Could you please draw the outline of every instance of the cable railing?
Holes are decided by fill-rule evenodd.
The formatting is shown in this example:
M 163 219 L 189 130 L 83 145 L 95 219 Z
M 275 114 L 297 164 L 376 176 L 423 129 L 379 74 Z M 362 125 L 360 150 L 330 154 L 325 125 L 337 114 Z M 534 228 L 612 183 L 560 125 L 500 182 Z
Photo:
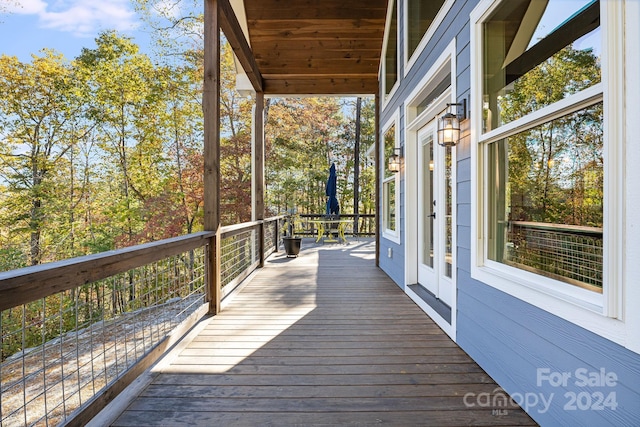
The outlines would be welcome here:
M 223 298 L 273 251 L 279 241 L 278 231 L 282 216 L 265 220 L 221 228 L 219 246 L 213 232 L 202 232 L 114 251 L 0 273 L 0 427 L 19 426 L 83 425 L 156 360 L 210 309 L 213 293 L 219 287 Z M 212 251 L 215 246 L 220 253 L 220 272 L 215 275 Z M 211 283 L 220 277 L 220 284 Z
M 354 223 L 348 228 L 347 233 L 356 236 L 372 237 L 376 235 L 375 214 L 341 214 L 338 216 L 342 219 L 351 219 Z M 321 219 L 327 215 L 323 214 L 300 214 L 301 227 L 296 228 L 296 234 L 303 236 L 315 236 L 317 232 L 317 228 L 308 220 L 316 220 Z
M 602 293 L 603 257 L 603 235 L 602 228 L 520 221 L 510 221 L 508 235 L 507 258 L 509 262 L 523 268 L 561 280 L 571 284 Z
M 237 285 L 259 266 L 265 258 L 275 251 L 282 237 L 278 235 L 281 228 L 277 225 L 283 221 L 284 216 L 267 219 L 263 222 L 246 223 L 221 228 L 221 279 L 222 297 L 233 291 Z M 260 251 L 262 238 L 264 236 L 264 249 Z

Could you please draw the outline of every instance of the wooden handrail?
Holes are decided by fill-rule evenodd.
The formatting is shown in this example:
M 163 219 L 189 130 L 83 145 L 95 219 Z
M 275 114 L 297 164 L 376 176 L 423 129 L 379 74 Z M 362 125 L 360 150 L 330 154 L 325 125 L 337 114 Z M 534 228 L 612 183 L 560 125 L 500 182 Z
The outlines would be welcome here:
M 287 216 L 285 215 L 276 215 L 278 216 L 274 216 L 267 218 L 266 217 L 263 221 L 266 223 L 271 222 L 278 220 L 283 219 Z
M 31 302 L 53 294 L 93 282 L 175 255 L 200 247 L 209 243 L 215 233 L 209 232 L 200 232 L 191 234 L 121 249 L 83 256 L 61 261 L 53 262 L 0 273 L 0 311 Z
M 255 229 L 260 226 L 264 222 L 261 220 L 259 221 L 254 221 L 237 224 L 232 225 L 228 226 L 223 226 L 220 230 L 221 238 L 227 238 L 240 233 L 245 232 L 251 229 Z
M 222 238 L 230 237 L 237 234 L 247 231 L 249 229 L 254 229 L 258 228 L 262 224 L 266 224 L 280 219 L 284 219 L 286 215 L 279 215 L 281 216 L 276 216 L 262 220 L 253 221 L 221 227 L 220 232 Z
M 339 216 L 342 217 L 353 218 L 357 216 L 357 217 L 362 218 L 374 218 L 376 214 L 358 214 L 340 213 Z M 299 214 L 300 218 L 309 218 L 322 217 L 326 215 L 326 214 L 322 213 L 324 214 Z

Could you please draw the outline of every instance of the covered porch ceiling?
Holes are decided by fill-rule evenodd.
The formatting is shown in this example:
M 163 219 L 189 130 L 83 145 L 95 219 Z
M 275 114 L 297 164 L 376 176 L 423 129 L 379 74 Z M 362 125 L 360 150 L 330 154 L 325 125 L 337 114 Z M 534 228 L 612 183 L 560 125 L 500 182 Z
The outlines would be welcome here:
M 254 89 L 268 95 L 340 95 L 375 94 L 378 89 L 378 74 L 388 0 L 231 0 L 231 5 L 238 22 L 235 30 L 223 22 L 221 26 Z M 240 29 L 247 45 L 243 52 L 238 34 L 229 34 Z M 249 55 L 253 58 L 241 58 Z

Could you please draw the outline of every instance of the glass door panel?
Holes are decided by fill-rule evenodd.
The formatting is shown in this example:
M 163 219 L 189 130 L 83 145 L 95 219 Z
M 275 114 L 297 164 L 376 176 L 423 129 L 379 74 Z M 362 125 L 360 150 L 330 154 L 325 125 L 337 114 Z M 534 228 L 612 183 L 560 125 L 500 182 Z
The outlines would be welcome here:
M 423 228 L 422 239 L 423 254 L 422 261 L 423 264 L 432 268 L 434 267 L 434 219 L 435 215 L 434 184 L 433 180 L 434 176 L 433 141 L 433 134 L 426 134 L 422 144 L 422 162 L 421 166 L 422 176 L 423 199 L 422 209 L 423 207 L 422 224 Z
M 455 229 L 453 181 L 455 163 L 454 154 L 451 147 L 443 147 L 437 144 L 436 124 L 432 122 L 419 130 L 418 135 L 418 243 L 418 283 L 427 289 L 437 298 L 449 306 L 452 302 L 454 292 L 452 279 L 454 267 L 453 250 L 453 233 Z

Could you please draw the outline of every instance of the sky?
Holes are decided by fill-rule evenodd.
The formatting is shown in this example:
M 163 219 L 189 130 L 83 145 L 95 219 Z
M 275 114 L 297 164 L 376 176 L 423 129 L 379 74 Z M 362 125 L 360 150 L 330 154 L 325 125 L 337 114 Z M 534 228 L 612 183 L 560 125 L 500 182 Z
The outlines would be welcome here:
M 545 37 L 550 33 L 555 30 L 567 20 L 586 7 L 594 2 L 594 0 L 550 0 L 547 5 L 542 17 L 531 40 L 531 44 L 535 44 L 540 39 Z
M 123 35 L 133 37 L 135 43 L 140 46 L 143 52 L 149 52 L 149 37 L 129 0 L 0 0 L 0 53 L 18 57 L 22 62 L 31 62 L 31 54 L 38 54 L 42 48 L 52 48 L 70 60 L 79 55 L 83 47 L 95 48 L 95 39 L 102 30 L 114 29 Z

